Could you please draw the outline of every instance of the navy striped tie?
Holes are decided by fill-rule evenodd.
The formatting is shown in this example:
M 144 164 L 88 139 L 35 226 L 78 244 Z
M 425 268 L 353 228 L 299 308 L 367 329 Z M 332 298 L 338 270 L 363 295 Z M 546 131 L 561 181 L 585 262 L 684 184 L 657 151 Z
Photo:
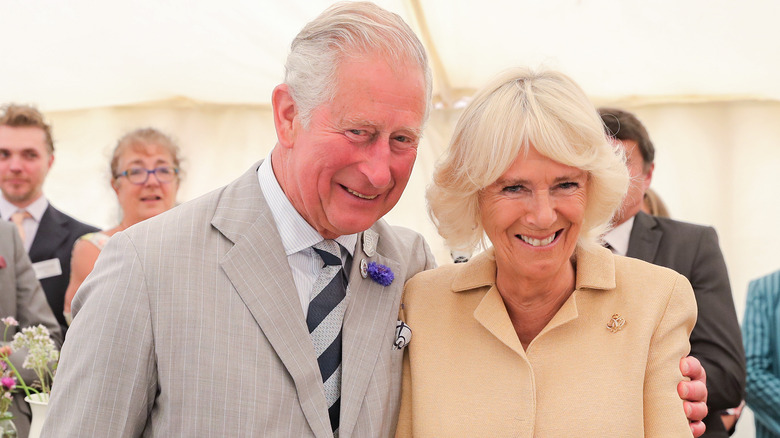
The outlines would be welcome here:
M 342 264 L 339 244 L 332 240 L 325 240 L 313 246 L 316 253 L 322 258 L 324 265 L 314 285 L 309 305 L 307 317 L 307 324 L 314 346 L 325 389 L 325 396 L 328 406 L 330 421 L 334 436 L 338 436 L 340 401 L 341 373 L 341 330 L 346 305 L 345 301 L 347 280 Z

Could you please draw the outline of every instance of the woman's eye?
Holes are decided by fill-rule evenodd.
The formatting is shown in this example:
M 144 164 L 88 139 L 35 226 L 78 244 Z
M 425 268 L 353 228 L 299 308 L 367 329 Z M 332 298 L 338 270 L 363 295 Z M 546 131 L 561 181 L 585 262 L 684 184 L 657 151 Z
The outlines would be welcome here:
M 576 182 L 564 182 L 559 184 L 554 188 L 561 193 L 568 194 L 576 192 L 579 188 L 580 184 Z
M 512 193 L 516 193 L 525 190 L 525 187 L 521 185 L 513 185 L 511 186 L 507 186 L 502 189 L 503 192 Z

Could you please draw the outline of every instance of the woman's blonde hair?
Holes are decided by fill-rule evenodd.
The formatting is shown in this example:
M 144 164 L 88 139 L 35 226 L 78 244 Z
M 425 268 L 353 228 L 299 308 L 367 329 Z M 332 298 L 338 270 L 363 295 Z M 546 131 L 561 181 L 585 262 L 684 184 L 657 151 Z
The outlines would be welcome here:
M 598 244 L 600 236 L 609 229 L 611 217 L 621 203 L 630 181 L 622 151 L 608 141 L 600 116 L 581 88 L 569 77 L 556 71 L 516 68 L 499 75 L 477 94 L 464 111 L 457 124 L 449 147 L 435 168 L 433 182 L 426 194 L 430 216 L 438 228 L 439 233 L 452 249 L 470 251 L 480 244 L 485 245 L 484 231 L 479 212 L 479 191 L 496 181 L 510 166 L 516 158 L 533 147 L 541 154 L 553 160 L 588 172 L 587 203 L 578 247 L 587 250 Z

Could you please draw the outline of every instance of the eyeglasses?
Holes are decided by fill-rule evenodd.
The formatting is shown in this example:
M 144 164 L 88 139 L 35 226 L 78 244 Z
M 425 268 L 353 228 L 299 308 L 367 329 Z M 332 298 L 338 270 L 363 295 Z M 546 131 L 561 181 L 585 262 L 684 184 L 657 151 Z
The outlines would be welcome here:
M 161 166 L 151 170 L 140 167 L 132 167 L 116 175 L 115 178 L 126 177 L 129 182 L 133 184 L 141 185 L 146 183 L 150 174 L 154 174 L 160 183 L 169 183 L 175 180 L 179 172 L 179 169 L 169 166 Z

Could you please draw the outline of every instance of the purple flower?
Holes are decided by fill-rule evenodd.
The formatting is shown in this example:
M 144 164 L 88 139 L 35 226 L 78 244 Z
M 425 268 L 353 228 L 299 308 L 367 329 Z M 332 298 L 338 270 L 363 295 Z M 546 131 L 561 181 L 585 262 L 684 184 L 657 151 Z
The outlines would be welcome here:
M 1 379 L 0 377 L 0 382 L 5 389 L 10 390 L 14 389 L 16 385 L 16 380 L 11 377 L 2 377 Z
M 379 264 L 375 262 L 370 262 L 367 269 L 368 273 L 372 280 L 384 286 L 388 286 L 393 282 L 394 278 L 394 274 L 390 268 L 384 265 Z

